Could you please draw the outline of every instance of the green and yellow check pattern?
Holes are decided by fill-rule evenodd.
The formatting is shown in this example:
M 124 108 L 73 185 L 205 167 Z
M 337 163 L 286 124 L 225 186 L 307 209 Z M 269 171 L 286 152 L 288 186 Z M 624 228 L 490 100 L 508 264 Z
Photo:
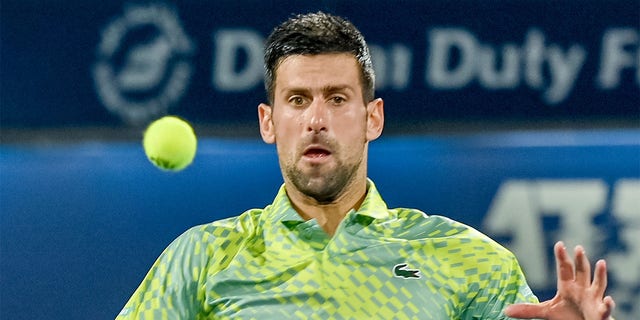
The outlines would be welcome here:
M 272 204 L 263 209 L 250 210 L 239 216 L 192 228 L 179 237 L 162 253 L 117 319 L 448 319 L 506 319 L 501 313 L 506 305 L 518 302 L 536 302 L 513 255 L 498 244 L 472 228 L 440 216 L 428 216 L 415 209 L 388 209 L 370 180 L 367 197 L 359 210 L 349 212 L 333 237 L 329 237 L 314 220 L 303 221 L 291 206 L 283 185 Z

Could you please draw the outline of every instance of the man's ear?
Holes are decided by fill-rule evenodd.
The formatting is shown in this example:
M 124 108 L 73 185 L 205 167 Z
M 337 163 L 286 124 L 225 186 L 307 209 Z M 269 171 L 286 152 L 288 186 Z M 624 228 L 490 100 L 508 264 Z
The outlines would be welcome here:
M 272 107 L 266 104 L 262 103 L 258 107 L 258 115 L 261 135 L 264 142 L 271 144 L 275 143 L 275 135 L 273 123 L 272 118 Z
M 366 135 L 367 141 L 372 141 L 378 138 L 382 133 L 384 125 L 384 103 L 381 97 L 373 100 L 367 104 L 367 130 Z

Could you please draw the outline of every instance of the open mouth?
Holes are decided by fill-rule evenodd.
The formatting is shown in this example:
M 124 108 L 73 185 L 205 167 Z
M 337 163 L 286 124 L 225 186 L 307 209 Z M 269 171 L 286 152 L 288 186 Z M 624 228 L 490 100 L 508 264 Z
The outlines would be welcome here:
M 328 156 L 332 153 L 331 152 L 323 148 L 319 147 L 308 147 L 303 154 L 304 157 L 309 158 L 316 159 L 323 158 Z

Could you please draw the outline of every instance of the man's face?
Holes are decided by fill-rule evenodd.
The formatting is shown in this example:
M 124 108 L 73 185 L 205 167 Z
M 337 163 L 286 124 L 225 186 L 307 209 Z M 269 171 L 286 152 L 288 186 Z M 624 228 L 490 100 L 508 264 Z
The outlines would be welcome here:
M 359 179 L 366 180 L 366 154 L 368 142 L 378 137 L 383 129 L 382 100 L 378 99 L 368 103 L 364 103 L 360 78 L 360 70 L 355 58 L 348 54 L 323 54 L 319 55 L 297 55 L 286 57 L 276 69 L 276 76 L 273 106 L 260 105 L 259 112 L 262 136 L 267 143 L 276 143 L 280 164 L 286 183 L 293 186 L 299 191 L 321 203 L 330 203 L 342 194 L 347 186 Z

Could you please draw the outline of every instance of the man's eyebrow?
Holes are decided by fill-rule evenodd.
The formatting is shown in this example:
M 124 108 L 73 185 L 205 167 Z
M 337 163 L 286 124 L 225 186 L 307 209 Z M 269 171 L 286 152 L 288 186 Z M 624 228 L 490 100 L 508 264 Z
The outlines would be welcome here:
M 341 85 L 329 85 L 325 86 L 320 89 L 323 94 L 329 94 L 337 92 L 343 92 L 347 91 L 354 92 L 355 90 L 353 87 L 347 84 Z M 279 91 L 283 93 L 292 94 L 306 94 L 313 90 L 305 87 L 286 87 Z
M 352 86 L 351 86 L 347 84 L 342 84 L 344 85 L 329 85 L 322 88 L 322 92 L 326 94 L 329 93 L 341 92 L 348 91 L 354 92 L 355 91 Z
M 293 95 L 300 94 L 304 94 L 310 91 L 309 90 L 309 89 L 302 87 L 283 87 L 278 91 L 284 94 L 289 94 L 287 95 L 295 94 Z

